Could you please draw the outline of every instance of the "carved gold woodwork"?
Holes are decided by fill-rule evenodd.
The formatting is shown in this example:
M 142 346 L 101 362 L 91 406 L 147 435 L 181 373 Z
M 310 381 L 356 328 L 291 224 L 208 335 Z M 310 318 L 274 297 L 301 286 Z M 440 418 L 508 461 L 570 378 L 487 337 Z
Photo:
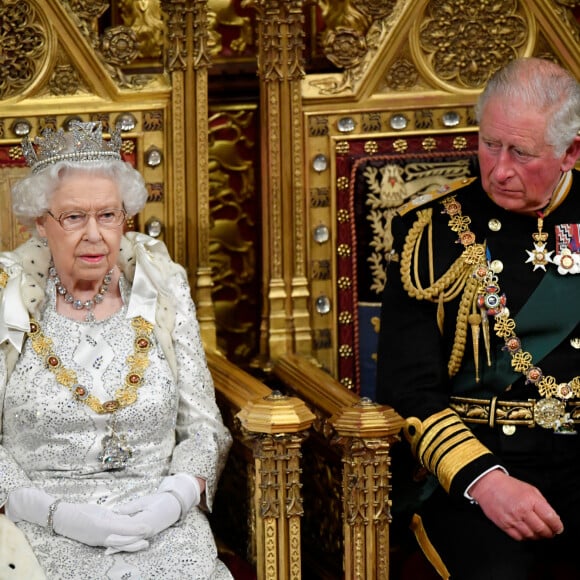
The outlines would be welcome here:
M 157 58 L 162 57 L 165 33 L 165 25 L 163 21 L 163 16 L 161 11 L 160 0 L 120 0 L 119 6 L 124 24 L 135 34 L 139 56 L 147 58 L 153 57 Z
M 307 359 L 298 355 L 285 355 L 277 360 L 272 371 L 291 392 L 303 399 L 317 413 L 314 428 L 318 438 L 326 441 L 327 446 L 334 446 L 339 450 L 337 456 L 326 452 L 325 463 L 342 470 L 342 477 L 333 476 L 325 479 L 326 500 L 334 507 L 330 507 L 324 502 L 317 504 L 310 501 L 313 482 L 305 478 L 304 482 L 305 504 L 310 508 L 304 515 L 305 534 L 313 524 L 320 526 L 322 522 L 330 527 L 324 532 L 327 537 L 336 538 L 342 562 L 344 579 L 377 580 L 389 577 L 389 525 L 391 521 L 390 450 L 392 445 L 398 441 L 404 421 L 392 408 L 378 405 L 367 399 L 360 399 Z M 336 554 L 336 545 L 326 545 L 323 555 L 314 551 L 314 557 L 322 560 L 330 554 Z M 312 558 L 307 541 L 303 546 L 303 559 Z M 341 514 L 340 521 L 328 519 L 328 511 Z M 327 511 L 316 511 L 317 506 Z
M 224 483 L 219 485 L 238 497 L 241 491 L 240 505 L 247 505 L 249 527 L 253 530 L 252 537 L 256 544 L 246 546 L 248 559 L 255 565 L 258 580 L 299 580 L 301 576 L 301 518 L 303 513 L 301 489 L 301 446 L 315 417 L 304 403 L 297 398 L 270 391 L 267 387 L 215 353 L 208 352 L 208 361 L 218 389 L 218 399 L 227 404 L 224 419 L 242 445 L 235 444 L 231 454 L 235 456 L 244 455 L 249 464 L 246 478 L 240 473 L 224 472 Z M 229 528 L 229 535 L 237 535 L 238 531 L 222 521 L 221 527 Z M 230 483 L 232 478 L 240 484 L 237 488 Z
M 177 147 L 171 154 L 173 169 L 172 189 L 176 200 L 180 205 L 178 209 L 187 219 L 187 230 L 180 230 L 178 240 L 179 256 L 187 266 L 191 285 L 195 290 L 198 319 L 203 340 L 208 349 L 216 349 L 215 316 L 211 293 L 212 283 L 209 251 L 209 230 L 210 226 L 209 205 L 208 124 L 208 68 L 210 60 L 208 48 L 207 17 L 207 5 L 205 0 L 162 0 L 162 7 L 168 15 L 168 66 L 173 90 L 171 136 Z
M 208 20 L 210 40 L 210 51 L 213 57 L 217 59 L 230 53 L 242 56 L 248 47 L 254 45 L 254 33 L 250 18 L 239 13 L 237 9 L 235 0 L 208 0 Z M 230 39 L 226 39 L 222 33 L 225 28 L 235 29 L 238 32 Z
M 258 166 L 256 134 L 259 120 L 256 105 L 227 106 L 213 103 L 210 107 L 209 128 L 210 245 L 210 261 L 212 268 L 212 296 L 215 310 L 218 345 L 233 362 L 248 362 L 258 353 L 260 280 L 259 275 L 259 234 L 260 198 L 255 174 Z
M 260 84 L 261 137 L 263 161 L 262 186 L 263 296 L 260 348 L 263 358 L 274 358 L 295 348 L 300 352 L 309 352 L 311 348 L 311 334 L 304 234 L 305 199 L 303 187 L 303 151 L 301 111 L 300 81 L 303 75 L 303 0 L 280 2 L 269 0 L 246 0 L 242 5 L 254 7 L 258 13 L 258 57 Z
M 253 447 L 256 491 L 254 495 L 255 506 L 257 550 L 259 556 L 256 561 L 258 578 L 273 580 L 284 578 L 291 580 L 299 580 L 302 576 L 301 547 L 301 517 L 303 513 L 301 490 L 301 446 L 305 436 L 305 430 L 311 426 L 314 416 L 299 399 L 275 392 L 265 398 L 248 403 L 237 415 L 249 441 Z

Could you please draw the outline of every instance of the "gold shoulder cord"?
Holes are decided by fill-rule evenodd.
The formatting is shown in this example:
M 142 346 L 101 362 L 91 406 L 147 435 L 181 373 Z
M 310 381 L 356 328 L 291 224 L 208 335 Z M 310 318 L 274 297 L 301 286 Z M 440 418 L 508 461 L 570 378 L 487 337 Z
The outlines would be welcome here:
M 463 292 L 458 309 L 456 327 L 453 345 L 448 367 L 448 373 L 451 378 L 458 372 L 464 355 L 468 322 L 471 326 L 474 349 L 478 347 L 479 341 L 478 329 L 481 318 L 477 312 L 476 305 L 478 282 L 472 277 L 473 265 L 485 259 L 485 247 L 480 244 L 474 244 L 472 239 L 469 244 L 462 240 L 465 250 L 439 279 L 434 280 L 434 271 L 432 229 L 432 208 L 417 211 L 417 219 L 407 234 L 401 256 L 400 268 L 403 287 L 410 297 L 420 300 L 427 300 L 438 304 L 437 313 L 437 320 L 440 332 L 443 331 L 444 312 L 443 304 L 454 299 Z M 419 275 L 419 256 L 425 230 L 428 226 L 427 250 L 430 278 L 428 287 L 423 288 Z M 461 236 L 462 232 L 467 232 L 470 221 L 469 217 L 459 216 L 455 223 L 451 224 L 451 228 Z M 445 206 L 447 212 L 451 217 L 453 204 L 455 197 L 451 196 Z

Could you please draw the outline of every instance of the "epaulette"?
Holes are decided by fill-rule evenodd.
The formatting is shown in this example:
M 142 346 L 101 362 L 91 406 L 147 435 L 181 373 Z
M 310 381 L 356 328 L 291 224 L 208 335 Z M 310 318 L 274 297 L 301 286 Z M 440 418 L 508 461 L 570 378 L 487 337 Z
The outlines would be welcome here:
M 416 197 L 403 204 L 397 209 L 397 213 L 402 216 L 415 209 L 469 185 L 475 181 L 478 177 L 473 177 L 469 178 L 462 178 L 436 188 L 426 193 L 419 195 Z
M 4 288 L 7 284 L 9 278 L 7 273 L 4 269 L 0 268 L 0 289 Z

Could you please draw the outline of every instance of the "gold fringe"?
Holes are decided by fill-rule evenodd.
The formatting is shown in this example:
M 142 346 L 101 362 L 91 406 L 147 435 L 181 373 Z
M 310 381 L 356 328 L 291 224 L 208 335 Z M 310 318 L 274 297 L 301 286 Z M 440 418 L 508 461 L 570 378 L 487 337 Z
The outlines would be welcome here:
M 439 554 L 431 542 L 423 525 L 421 517 L 417 514 L 414 514 L 411 522 L 410 527 L 423 553 L 440 577 L 444 580 L 448 580 L 450 576 L 448 571 Z
M 427 300 L 437 304 L 436 320 L 440 332 L 443 333 L 444 315 L 444 304 L 462 294 L 457 316 L 455 335 L 448 366 L 448 373 L 451 378 L 459 371 L 464 356 L 467 337 L 468 319 L 473 305 L 477 298 L 478 283 L 472 275 L 474 265 L 472 252 L 468 255 L 465 251 L 438 280 L 434 280 L 433 240 L 431 236 L 432 208 L 417 211 L 417 219 L 407 234 L 401 255 L 400 267 L 402 284 L 409 296 L 418 300 Z M 420 252 L 426 227 L 429 282 L 429 286 L 425 288 L 421 284 L 419 272 Z M 482 328 L 488 361 L 490 361 L 489 326 L 486 330 L 484 319 Z

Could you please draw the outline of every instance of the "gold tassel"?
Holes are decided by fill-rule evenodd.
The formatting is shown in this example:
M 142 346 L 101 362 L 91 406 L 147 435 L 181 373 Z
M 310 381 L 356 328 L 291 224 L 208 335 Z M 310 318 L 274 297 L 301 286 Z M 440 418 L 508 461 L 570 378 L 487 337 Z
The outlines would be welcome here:
M 440 333 L 443 335 L 444 327 L 444 294 L 445 293 L 441 292 L 438 297 L 437 316 L 437 322 Z
M 487 365 L 490 366 L 492 365 L 491 358 L 490 335 L 489 320 L 486 311 L 482 309 L 482 325 L 484 342 L 486 353 L 487 361 Z
M 479 366 L 479 352 L 480 330 L 480 326 L 482 319 L 480 314 L 476 313 L 473 313 L 469 315 L 468 319 L 471 329 L 473 347 L 475 370 L 475 377 L 476 383 L 480 383 Z

